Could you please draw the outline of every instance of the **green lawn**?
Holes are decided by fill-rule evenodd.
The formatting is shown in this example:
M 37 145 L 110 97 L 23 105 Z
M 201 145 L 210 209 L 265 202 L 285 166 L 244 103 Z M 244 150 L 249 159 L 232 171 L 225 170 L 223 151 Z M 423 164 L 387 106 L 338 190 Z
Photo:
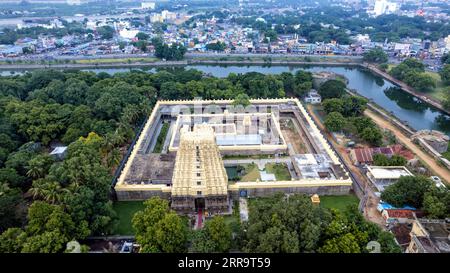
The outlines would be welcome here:
M 436 82 L 436 86 L 429 94 L 435 99 L 439 101 L 444 101 L 446 92 L 445 91 L 445 86 L 441 79 L 440 75 L 436 72 L 428 72 L 427 70 L 426 74 L 430 75 L 435 81 Z
M 118 235 L 133 235 L 134 233 L 131 222 L 134 214 L 138 211 L 144 209 L 143 201 L 122 201 L 114 203 L 113 208 L 117 214 L 119 221 L 118 225 L 114 233 Z
M 267 163 L 265 167 L 267 173 L 275 174 L 276 180 L 279 181 L 290 181 L 291 179 L 291 177 L 288 169 L 286 165 L 287 164 L 277 163 Z
M 169 123 L 164 123 L 158 136 L 157 141 L 153 150 L 153 153 L 161 153 L 161 152 L 163 148 L 164 144 L 170 125 Z
M 320 206 L 324 207 L 325 208 L 332 208 L 340 210 L 344 210 L 347 206 L 351 204 L 355 204 L 357 205 L 359 204 L 359 200 L 356 196 L 352 195 L 344 195 L 340 196 L 320 196 Z
M 441 79 L 441 78 L 438 72 L 435 72 L 427 71 L 424 73 L 432 77 L 436 83 L 436 87 L 431 90 L 432 91 L 426 93 L 436 100 L 440 102 L 444 101 L 445 99 L 445 86 Z M 386 71 L 389 71 L 394 67 L 397 65 L 391 64 L 388 65 L 388 70 Z

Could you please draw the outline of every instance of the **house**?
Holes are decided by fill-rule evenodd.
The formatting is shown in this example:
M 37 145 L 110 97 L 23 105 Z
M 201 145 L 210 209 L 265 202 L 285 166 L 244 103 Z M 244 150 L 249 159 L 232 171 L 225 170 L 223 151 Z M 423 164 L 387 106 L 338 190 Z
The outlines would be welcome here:
M 413 223 L 415 219 L 415 216 L 413 211 L 412 210 L 398 209 L 386 209 L 382 211 L 382 216 L 385 220 L 387 224 L 396 223 L 404 224 L 407 223 Z
M 450 253 L 450 219 L 443 220 L 437 219 L 418 219 L 413 222 L 412 230 L 410 231 L 411 240 L 406 250 L 406 253 Z
M 405 176 L 414 176 L 406 167 L 402 166 L 368 166 L 366 174 L 371 183 L 376 187 L 379 192 L 383 192 L 385 188 L 397 182 L 400 177 Z
M 307 103 L 316 104 L 320 104 L 321 102 L 321 97 L 317 91 L 313 89 L 310 91 L 309 91 L 307 95 L 304 99 L 305 102 Z
M 350 153 L 350 157 L 354 163 L 354 165 L 362 165 L 366 164 L 370 165 L 373 164 L 373 155 L 378 154 L 383 154 L 390 158 L 394 153 L 391 148 L 387 147 L 383 147 L 371 148 L 363 147 L 365 148 L 356 148 L 351 150 Z
M 363 164 L 372 165 L 373 163 L 373 155 L 378 154 L 383 154 L 389 158 L 393 155 L 400 155 L 409 160 L 414 159 L 414 154 L 410 151 L 399 144 L 388 147 L 383 147 L 369 148 L 365 147 L 352 149 L 350 152 L 350 157 L 355 165 L 365 165 Z

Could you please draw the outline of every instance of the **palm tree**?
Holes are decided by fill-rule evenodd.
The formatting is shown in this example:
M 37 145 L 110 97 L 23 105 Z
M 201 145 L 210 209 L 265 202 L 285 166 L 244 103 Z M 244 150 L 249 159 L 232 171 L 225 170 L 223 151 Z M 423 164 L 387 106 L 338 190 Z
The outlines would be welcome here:
M 125 142 L 126 140 L 125 136 L 120 132 L 120 127 L 116 129 L 112 137 L 113 138 L 112 141 L 115 147 L 119 146 Z
M 113 149 L 108 155 L 107 162 L 107 166 L 110 168 L 112 168 L 116 166 L 120 163 L 121 157 L 121 155 L 118 149 Z
M 51 182 L 49 183 L 48 183 L 47 187 L 44 192 L 44 200 L 52 204 L 54 204 L 61 200 L 62 195 L 61 194 L 61 187 L 59 183 L 57 182 Z
M 34 181 L 32 186 L 29 190 L 29 193 L 32 194 L 33 198 L 36 199 L 42 199 L 52 204 L 58 203 L 62 199 L 63 195 L 63 193 L 67 193 L 69 190 L 61 187 L 61 186 L 58 182 L 54 181 L 50 181 L 45 179 L 39 179 Z
M 39 164 L 42 162 L 30 160 L 30 164 L 28 167 L 27 176 L 33 179 L 36 179 L 41 178 L 44 176 L 45 170 L 42 164 Z
M 34 199 L 38 199 L 44 196 L 45 192 L 46 184 L 49 182 L 43 179 L 38 179 L 34 181 L 33 180 L 32 186 L 29 190 L 28 192 L 32 195 Z

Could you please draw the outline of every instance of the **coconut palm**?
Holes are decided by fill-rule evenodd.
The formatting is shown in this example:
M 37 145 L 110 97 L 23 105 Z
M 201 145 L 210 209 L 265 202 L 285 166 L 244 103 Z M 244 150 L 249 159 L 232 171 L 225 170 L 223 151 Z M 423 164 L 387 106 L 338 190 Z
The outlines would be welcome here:
M 107 166 L 110 168 L 112 168 L 116 166 L 120 163 L 121 157 L 121 155 L 118 149 L 114 149 L 108 154 L 107 161 Z
M 63 193 L 67 193 L 69 190 L 61 187 L 59 183 L 55 181 L 50 181 L 46 179 L 39 179 L 34 181 L 32 186 L 29 190 L 29 193 L 32 194 L 34 199 L 41 199 L 46 201 L 52 204 L 58 203 L 63 198 Z

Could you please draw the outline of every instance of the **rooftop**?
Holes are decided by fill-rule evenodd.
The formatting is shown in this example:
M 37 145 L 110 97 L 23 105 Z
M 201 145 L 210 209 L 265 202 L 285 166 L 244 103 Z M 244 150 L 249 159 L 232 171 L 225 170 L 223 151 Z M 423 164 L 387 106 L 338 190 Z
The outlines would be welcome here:
M 414 219 L 414 214 L 412 210 L 396 209 L 386 209 L 387 216 L 390 218 L 401 218 Z
M 398 179 L 402 176 L 413 176 L 413 175 L 406 167 L 402 166 L 369 166 L 368 169 L 368 173 L 369 173 L 376 179 L 389 179 L 391 180 Z

